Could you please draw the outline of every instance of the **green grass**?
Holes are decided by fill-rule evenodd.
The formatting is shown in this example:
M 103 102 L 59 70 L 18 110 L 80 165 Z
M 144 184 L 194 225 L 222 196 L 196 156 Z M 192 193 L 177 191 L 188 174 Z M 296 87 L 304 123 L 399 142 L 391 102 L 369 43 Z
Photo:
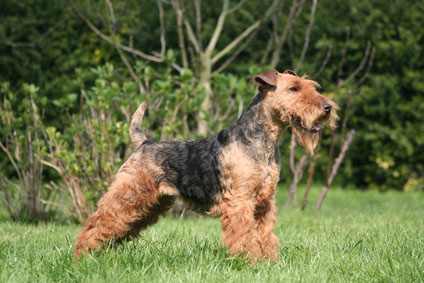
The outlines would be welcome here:
M 132 242 L 109 248 L 100 255 L 88 257 L 74 264 L 72 256 L 74 239 L 80 227 L 76 225 L 62 226 L 52 224 L 35 226 L 15 223 L 3 219 L 0 223 L 0 282 L 66 282 L 70 281 L 87 282 L 289 282 L 297 281 L 312 282 L 350 282 L 354 281 L 403 282 L 424 282 L 424 193 L 388 193 L 331 190 L 320 213 L 316 213 L 310 209 L 302 213 L 298 208 L 279 209 L 276 233 L 280 240 L 279 261 L 274 264 L 259 263 L 255 266 L 246 265 L 240 258 L 228 258 L 221 243 L 219 220 L 206 218 L 186 219 L 163 218 L 158 224 L 143 232 L 140 238 Z M 286 194 L 280 193 L 278 198 L 280 208 Z

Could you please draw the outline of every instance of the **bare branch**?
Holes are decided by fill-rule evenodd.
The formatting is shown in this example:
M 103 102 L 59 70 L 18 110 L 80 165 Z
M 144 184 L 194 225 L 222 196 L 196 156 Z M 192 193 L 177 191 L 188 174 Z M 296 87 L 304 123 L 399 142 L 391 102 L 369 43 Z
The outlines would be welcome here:
M 184 68 L 188 68 L 187 52 L 185 46 L 183 28 L 183 12 L 181 8 L 179 0 L 174 0 L 173 2 L 173 6 L 176 13 L 177 29 L 178 38 L 179 46 L 181 53 L 182 64 Z
M 197 58 L 193 49 L 190 45 L 187 48 L 188 52 L 190 55 L 190 62 L 191 66 L 195 72 L 196 73 L 200 72 L 199 71 L 199 69 L 197 65 L 196 58 Z
M 223 0 L 223 5 L 221 13 L 219 17 L 214 31 L 208 45 L 206 49 L 206 53 L 211 54 L 215 47 L 220 35 L 222 31 L 226 16 L 227 16 L 228 12 L 229 0 Z
M 294 19 L 295 13 L 297 8 L 297 4 L 298 0 L 293 0 L 292 5 L 291 5 L 288 19 L 283 31 L 280 37 L 275 37 L 276 42 L 276 46 L 274 50 L 270 64 L 272 68 L 276 67 L 280 60 L 281 50 L 287 38 L 288 33 L 292 26 Z
M 86 17 L 73 5 L 72 0 L 68 0 L 69 3 L 72 8 L 75 12 L 90 28 L 94 33 L 107 42 L 113 45 L 115 45 L 121 49 L 134 54 L 143 58 L 151 61 L 160 63 L 164 61 L 164 57 L 158 57 L 150 55 L 147 54 L 143 52 L 132 48 L 126 45 L 119 43 L 115 44 L 114 40 L 110 38 L 110 37 L 103 33 Z
M 125 55 L 119 47 L 117 42 L 116 39 L 116 20 L 114 11 L 113 6 L 110 0 L 105 0 L 108 6 L 110 15 L 111 16 L 111 20 L 112 28 L 111 26 L 112 39 L 115 47 L 121 59 L 124 63 L 130 73 L 131 77 L 136 81 L 139 88 L 140 92 L 144 93 L 145 91 L 141 81 L 135 73 L 132 66 L 131 65 L 127 59 Z
M 331 57 L 332 51 L 332 47 L 330 46 L 327 51 L 326 57 L 325 58 L 321 65 L 319 70 L 310 78 L 315 79 L 320 76 L 320 75 L 324 70 L 328 63 Z
M 14 168 L 18 175 L 20 181 L 23 182 L 24 179 L 21 171 L 15 162 L 15 160 L 12 155 L 9 151 L 6 146 L 5 147 L 1 141 L 0 142 L 0 148 L 5 152 L 8 157 L 8 158 L 11 162 Z
M 298 63 L 295 69 L 295 72 L 299 71 L 299 70 L 303 64 L 304 59 L 309 45 L 310 38 L 310 34 L 312 27 L 314 23 L 314 19 L 317 5 L 318 4 L 318 0 L 313 0 L 313 2 L 310 15 L 309 22 L 306 33 L 305 38 L 304 44 L 303 46 L 301 55 Z
M 343 81 L 343 85 L 348 83 L 350 81 L 362 70 L 366 63 L 368 59 L 369 54 L 371 49 L 371 43 L 368 39 L 367 43 L 367 47 L 366 48 L 365 53 L 360 63 L 357 68 L 353 71 L 347 79 Z
M 197 53 L 201 53 L 201 49 L 195 35 L 194 34 L 190 24 L 187 20 L 184 20 L 184 22 L 186 29 L 189 40 L 192 44 L 194 48 Z
M 302 12 L 304 5 L 306 2 L 306 0 L 301 0 L 298 4 L 296 8 L 297 10 L 295 15 L 295 19 L 299 17 L 299 16 Z
M 290 149 L 290 169 L 293 175 L 295 175 L 295 167 L 294 154 L 296 145 L 295 136 L 292 132 L 291 138 Z
M 159 12 L 160 27 L 161 33 L 160 37 L 161 47 L 161 56 L 165 56 L 166 46 L 165 33 L 165 29 L 164 16 L 163 9 L 162 5 L 161 0 L 157 0 L 157 4 Z
M 341 83 L 341 77 L 343 70 L 344 65 L 346 60 L 347 48 L 348 42 L 350 38 L 350 28 L 348 25 L 346 28 L 346 33 L 345 40 L 342 53 L 342 57 L 337 74 L 337 86 L 339 87 Z
M 331 168 L 333 160 L 333 157 L 335 145 L 335 135 L 336 131 L 334 128 L 332 129 L 331 130 L 330 147 L 328 156 L 328 160 L 326 172 L 326 179 L 328 178 L 331 172 Z
M 130 73 L 131 77 L 136 81 L 138 86 L 141 93 L 145 93 L 145 88 L 144 88 L 142 83 L 138 76 L 135 73 L 132 66 L 131 65 L 128 61 L 125 55 L 120 48 L 116 45 L 116 49 L 121 59 L 124 63 Z
M 265 13 L 262 18 L 258 20 L 247 28 L 237 37 L 223 49 L 217 54 L 212 58 L 211 63 L 214 64 L 229 52 L 236 46 L 252 32 L 259 27 L 262 22 L 269 17 L 272 11 L 273 11 L 280 0 L 274 0 L 270 7 L 268 9 Z
M 273 30 L 269 32 L 268 40 L 266 44 L 266 48 L 262 55 L 260 62 L 260 65 L 263 66 L 267 60 L 270 53 L 273 48 L 274 48 L 274 53 L 276 49 L 273 44 L 274 40 L 276 43 L 278 39 L 278 33 L 277 35 L 278 27 L 278 19 L 279 17 L 277 13 L 275 13 L 272 18 L 273 28 Z
M 306 186 L 302 203 L 301 209 L 304 210 L 306 207 L 308 201 L 308 197 L 309 193 L 311 187 L 315 172 L 317 161 L 319 154 L 315 154 L 311 163 L 308 170 L 308 177 Z M 320 132 L 320 137 L 316 150 L 316 152 L 319 152 L 321 145 L 322 135 Z
M 296 205 L 297 199 L 296 191 L 298 182 L 301 180 L 304 172 L 304 167 L 309 156 L 306 152 L 302 157 L 296 166 L 295 171 L 292 182 L 290 186 L 289 194 L 286 201 L 284 206 L 289 206 L 292 202 Z
M 119 21 L 119 19 L 123 14 L 124 10 L 125 11 L 127 3 L 128 0 L 124 0 L 123 5 L 122 3 L 122 8 L 119 13 L 117 17 L 116 17 Z
M 228 14 L 235 12 L 237 10 L 247 2 L 247 0 L 241 0 L 239 3 L 232 8 L 228 10 Z
M 103 27 L 109 28 L 107 23 L 106 22 L 104 18 L 101 14 L 99 9 L 100 3 L 100 1 L 97 1 L 93 3 L 93 4 L 95 8 L 97 19 L 100 20 L 101 23 Z
M 354 129 L 351 129 L 348 135 L 347 139 L 340 152 L 332 168 L 331 173 L 327 181 L 325 186 L 323 188 L 319 198 L 314 208 L 317 212 L 319 210 L 333 181 L 342 162 L 351 143 L 355 134 L 356 133 Z
M 239 54 L 248 46 L 255 36 L 256 32 L 254 33 L 252 33 L 248 39 L 230 56 L 218 69 L 213 72 L 212 76 L 213 76 L 223 71 Z
M 355 89 L 360 86 L 367 76 L 372 66 L 375 54 L 375 48 L 373 48 L 371 52 L 371 54 L 369 58 L 368 63 L 367 69 L 363 76 L 358 80 L 352 89 L 349 89 L 347 95 L 347 100 L 345 108 L 343 121 L 342 124 L 341 131 L 340 146 L 343 147 L 344 141 L 345 132 L 347 127 L 347 124 L 349 116 L 349 112 L 352 99 L 352 93 L 353 89 Z
M 194 4 L 196 12 L 196 29 L 199 46 L 201 49 L 202 47 L 201 32 L 202 28 L 202 24 L 201 9 L 201 5 L 200 0 L 194 0 Z
M 228 45 L 222 50 L 212 58 L 212 64 L 214 64 L 215 63 L 229 52 L 236 46 L 246 37 L 253 31 L 259 27 L 260 23 L 260 21 L 256 21 L 255 23 L 250 26 L 242 33 Z
M 113 35 L 114 37 L 116 34 L 116 20 L 113 7 L 111 1 L 109 0 L 105 0 L 108 6 L 109 11 L 111 18 L 111 23 L 112 25 L 111 32 Z
M 376 50 L 374 47 L 371 52 L 370 59 L 369 59 L 367 68 L 365 72 L 362 77 L 358 80 L 354 87 L 355 88 L 359 87 L 361 85 L 368 75 L 370 71 L 373 64 L 374 59 Z
M 349 111 L 351 103 L 352 95 L 352 89 L 349 89 L 348 92 L 348 96 L 344 112 L 344 115 L 341 129 L 340 142 L 340 147 L 343 147 L 344 143 L 344 138 L 347 125 L 347 123 L 349 116 Z

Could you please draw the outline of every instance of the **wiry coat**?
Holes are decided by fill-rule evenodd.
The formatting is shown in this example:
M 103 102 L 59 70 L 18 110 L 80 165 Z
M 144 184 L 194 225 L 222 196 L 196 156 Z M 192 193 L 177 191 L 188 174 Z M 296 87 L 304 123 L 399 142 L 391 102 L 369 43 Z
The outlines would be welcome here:
M 140 229 L 156 222 L 171 206 L 176 196 L 182 197 L 191 209 L 216 217 L 221 217 L 224 242 L 228 248 L 230 254 L 243 254 L 250 259 L 266 258 L 276 260 L 278 252 L 278 241 L 274 233 L 276 210 L 274 201 L 275 189 L 279 179 L 279 164 L 278 139 L 285 128 L 291 123 L 300 142 L 311 151 L 315 145 L 320 123 L 328 121 L 334 127 L 336 105 L 315 91 L 315 83 L 291 74 L 280 74 L 273 70 L 255 77 L 260 90 L 248 108 L 234 124 L 203 140 L 191 141 L 157 142 L 147 139 L 139 128 L 147 104 L 141 104 L 134 115 L 130 131 L 133 142 L 137 145 L 137 149 L 127 162 L 122 166 L 108 192 L 99 202 L 97 211 L 86 221 L 84 228 L 78 236 L 75 254 L 98 248 L 108 241 L 115 241 L 138 235 Z M 323 105 L 329 106 L 331 110 L 323 110 Z M 299 91 L 299 95 L 293 96 L 292 91 Z

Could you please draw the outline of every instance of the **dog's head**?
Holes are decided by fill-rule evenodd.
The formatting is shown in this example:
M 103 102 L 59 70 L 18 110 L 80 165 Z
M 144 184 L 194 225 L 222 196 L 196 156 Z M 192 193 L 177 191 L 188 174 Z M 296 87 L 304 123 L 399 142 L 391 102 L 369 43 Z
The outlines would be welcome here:
M 280 73 L 275 70 L 271 70 L 253 77 L 255 82 L 263 99 L 264 110 L 269 112 L 273 122 L 281 123 L 284 127 L 290 125 L 300 144 L 303 145 L 312 155 L 319 139 L 319 132 L 324 124 L 328 124 L 332 128 L 336 127 L 336 122 L 338 118 L 336 111 L 339 107 L 332 101 L 318 92 L 319 84 L 312 80 L 308 80 L 305 76 L 300 77 L 292 71 L 287 71 Z

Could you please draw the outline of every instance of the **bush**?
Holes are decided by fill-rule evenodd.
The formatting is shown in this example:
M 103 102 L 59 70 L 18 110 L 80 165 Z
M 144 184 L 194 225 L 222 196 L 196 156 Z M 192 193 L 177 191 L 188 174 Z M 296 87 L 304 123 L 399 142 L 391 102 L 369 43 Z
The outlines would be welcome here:
M 52 190 L 44 186 L 42 177 L 43 173 L 43 165 L 38 158 L 46 152 L 46 146 L 42 137 L 43 133 L 42 117 L 39 112 L 36 100 L 42 105 L 46 103 L 45 99 L 39 99 L 38 94 L 38 88 L 33 85 L 23 84 L 22 91 L 24 99 L 18 100 L 18 95 L 10 90 L 8 83 L 2 83 L 0 87 L 0 93 L 2 102 L 0 105 L 1 135 L 4 139 L 4 143 L 0 140 L 0 146 L 12 166 L 8 167 L 9 171 L 5 170 L 0 172 L 0 199 L 5 206 L 10 216 L 13 220 L 23 220 L 32 221 L 47 220 L 52 209 L 51 203 L 48 201 L 52 196 Z

